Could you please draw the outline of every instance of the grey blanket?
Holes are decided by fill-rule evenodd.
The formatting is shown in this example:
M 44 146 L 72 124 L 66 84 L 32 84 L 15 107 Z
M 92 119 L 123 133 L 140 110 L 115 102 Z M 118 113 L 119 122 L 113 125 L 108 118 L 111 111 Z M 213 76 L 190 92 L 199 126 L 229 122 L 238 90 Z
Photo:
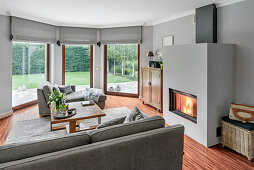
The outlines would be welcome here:
M 87 100 L 91 100 L 95 102 L 99 102 L 98 101 L 100 97 L 103 93 L 104 92 L 100 89 L 92 88 L 85 88 L 87 89 L 83 91 L 82 94 L 84 98 L 84 100 L 89 101 Z

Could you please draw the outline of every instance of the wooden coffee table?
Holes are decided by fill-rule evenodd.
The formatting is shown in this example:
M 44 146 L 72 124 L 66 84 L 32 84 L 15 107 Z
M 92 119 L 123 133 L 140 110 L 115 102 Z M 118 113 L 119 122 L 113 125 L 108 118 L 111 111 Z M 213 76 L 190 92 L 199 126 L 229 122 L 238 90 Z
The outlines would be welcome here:
M 90 127 L 86 129 L 80 129 L 81 120 L 94 118 L 98 118 L 98 124 L 102 123 L 101 122 L 101 117 L 106 116 L 106 115 L 100 108 L 97 104 L 92 105 L 88 106 L 83 106 L 82 107 L 81 102 L 73 102 L 71 103 L 67 103 L 69 104 L 69 108 L 73 108 L 77 109 L 77 113 L 73 116 L 68 118 L 60 119 L 55 119 L 54 117 L 55 109 L 53 108 L 51 108 L 51 131 L 59 130 L 67 128 L 67 132 L 72 133 L 88 130 L 94 129 L 99 125 L 95 125 Z M 69 125 L 64 125 L 52 126 L 55 124 L 64 123 L 68 121 Z

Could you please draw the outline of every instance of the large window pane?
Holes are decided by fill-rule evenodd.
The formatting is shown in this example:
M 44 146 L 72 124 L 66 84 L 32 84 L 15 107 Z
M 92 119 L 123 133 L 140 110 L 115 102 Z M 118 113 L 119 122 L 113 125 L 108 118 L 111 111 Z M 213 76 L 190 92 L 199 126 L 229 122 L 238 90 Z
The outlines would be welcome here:
M 16 42 L 13 42 L 12 51 L 12 79 L 13 101 L 13 106 L 17 106 L 37 99 L 36 90 L 37 86 L 38 88 L 39 83 L 44 82 L 46 78 L 45 75 L 45 44 L 39 43 Z
M 90 87 L 90 45 L 66 45 L 65 48 L 65 84 L 76 85 L 77 90 L 87 88 L 85 87 Z
M 118 92 L 125 93 L 138 94 L 138 44 L 114 44 L 110 45 L 107 45 L 107 60 L 108 58 L 107 65 L 107 91 Z

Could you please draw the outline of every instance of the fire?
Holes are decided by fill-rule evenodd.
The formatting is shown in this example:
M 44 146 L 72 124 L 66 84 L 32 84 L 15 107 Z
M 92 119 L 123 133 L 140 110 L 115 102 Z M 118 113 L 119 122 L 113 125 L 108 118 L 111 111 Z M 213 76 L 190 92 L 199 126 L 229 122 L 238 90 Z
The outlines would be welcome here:
M 174 109 L 172 110 L 175 110 L 190 116 L 196 118 L 197 116 L 197 99 L 195 97 L 189 96 L 188 96 L 184 94 L 175 93 L 174 100 Z
M 190 97 L 186 97 L 185 106 L 184 105 L 183 111 L 185 114 L 192 115 L 193 114 L 192 111 L 192 104 L 193 106 L 192 101 Z

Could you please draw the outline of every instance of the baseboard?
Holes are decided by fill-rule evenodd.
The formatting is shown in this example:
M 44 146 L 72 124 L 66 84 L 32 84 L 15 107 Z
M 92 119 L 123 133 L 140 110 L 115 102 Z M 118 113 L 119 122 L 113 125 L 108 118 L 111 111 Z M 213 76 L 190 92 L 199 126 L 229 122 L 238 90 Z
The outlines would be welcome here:
M 11 111 L 4 113 L 0 114 L 0 119 L 2 119 L 13 115 L 13 111 L 11 109 Z
M 27 103 L 23 104 L 13 107 L 12 108 L 13 111 L 16 111 L 23 108 L 37 104 L 38 104 L 38 101 L 36 100 L 32 101 L 31 101 Z

